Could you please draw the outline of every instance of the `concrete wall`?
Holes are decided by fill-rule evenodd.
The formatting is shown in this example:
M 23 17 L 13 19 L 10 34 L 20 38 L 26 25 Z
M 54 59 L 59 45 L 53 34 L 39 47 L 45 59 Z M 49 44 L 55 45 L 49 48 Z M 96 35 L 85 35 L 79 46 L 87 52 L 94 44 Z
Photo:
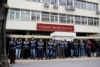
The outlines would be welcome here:
M 35 22 L 23 21 L 19 21 L 7 20 L 6 29 L 17 30 L 36 30 L 36 23 Z
M 11 20 L 7 20 L 6 30 L 7 29 L 9 29 L 13 30 L 11 29 L 16 30 L 37 30 L 37 23 L 38 23 L 40 22 L 36 22 L 22 21 L 17 21 Z M 74 28 L 75 32 L 87 32 L 96 33 L 100 33 L 100 26 L 94 27 L 96 26 L 92 26 L 78 25 L 74 25 L 75 30 Z M 44 22 L 44 23 L 48 24 L 45 22 Z M 63 25 L 63 24 L 59 24 L 62 25 Z M 54 22 L 53 24 L 55 24 Z M 43 23 L 43 22 L 42 21 L 42 23 Z M 56 24 L 57 24 L 57 23 L 56 22 Z M 65 25 L 66 24 L 64 24 L 64 25 Z

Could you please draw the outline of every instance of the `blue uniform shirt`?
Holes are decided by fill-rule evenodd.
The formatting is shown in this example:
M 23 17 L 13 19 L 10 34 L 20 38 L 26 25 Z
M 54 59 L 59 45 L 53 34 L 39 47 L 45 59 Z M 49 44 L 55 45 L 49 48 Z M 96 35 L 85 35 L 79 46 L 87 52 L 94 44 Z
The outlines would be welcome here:
M 48 42 L 48 49 L 53 49 L 54 43 L 52 42 Z
M 16 48 L 16 42 L 12 41 L 9 42 L 10 46 L 9 44 L 10 48 L 8 49 L 12 50 L 15 50 Z
M 29 49 L 29 41 L 24 41 L 23 45 L 24 43 L 23 48 L 27 49 L 28 47 Z
M 22 45 L 22 41 L 17 41 L 16 44 L 16 48 L 19 49 L 20 49 Z
M 36 40 L 32 40 L 30 41 L 31 45 L 30 43 L 31 47 L 30 45 L 31 49 L 35 49 L 36 45 Z
M 37 50 L 43 50 L 43 48 L 44 42 L 40 42 L 36 43 L 38 44 L 37 48 L 39 49 Z
M 65 43 L 63 42 L 58 43 L 60 44 L 60 48 L 63 48 L 64 50 L 65 46 Z

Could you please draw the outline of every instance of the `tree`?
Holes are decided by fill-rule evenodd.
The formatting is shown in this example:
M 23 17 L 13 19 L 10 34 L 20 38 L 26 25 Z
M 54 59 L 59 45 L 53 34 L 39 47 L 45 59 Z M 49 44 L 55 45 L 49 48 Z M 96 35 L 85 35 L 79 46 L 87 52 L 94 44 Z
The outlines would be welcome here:
M 5 46 L 6 48 L 5 39 L 5 35 L 6 21 L 8 9 L 7 0 L 0 0 L 0 67 L 9 67 L 8 61 L 6 53 L 6 52 L 5 48 L 6 50 Z

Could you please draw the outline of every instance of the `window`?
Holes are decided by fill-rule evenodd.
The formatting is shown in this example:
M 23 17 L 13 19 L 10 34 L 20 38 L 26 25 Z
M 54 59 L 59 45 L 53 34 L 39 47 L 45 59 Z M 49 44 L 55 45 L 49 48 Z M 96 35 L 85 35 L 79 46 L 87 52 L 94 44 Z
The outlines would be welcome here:
M 84 2 L 80 2 L 80 8 L 85 9 L 86 9 L 86 3 Z
M 50 3 L 50 0 L 42 0 L 43 3 Z
M 58 0 L 51 0 L 51 4 L 57 4 L 58 2 Z
M 88 20 L 88 25 L 94 25 L 93 20 L 94 19 L 89 17 Z
M 53 22 L 58 22 L 58 14 L 52 13 L 50 15 L 50 21 Z
M 94 26 L 99 26 L 99 19 L 98 18 L 94 18 Z
M 74 20 L 72 15 L 67 15 L 67 23 L 71 24 L 75 21 L 72 20 Z
M 21 20 L 28 21 L 30 20 L 30 11 L 28 10 L 21 10 Z
M 66 23 L 67 19 L 66 21 L 66 15 L 64 14 L 60 14 L 59 17 L 59 22 L 64 23 Z
M 31 1 L 37 2 L 41 2 L 41 0 L 33 0 Z
M 80 24 L 80 16 L 75 16 L 75 24 Z
M 67 6 L 73 6 L 73 0 L 67 0 L 66 3 Z
M 49 13 L 47 12 L 42 12 L 42 21 L 49 22 Z
M 15 14 L 15 20 L 19 20 L 20 18 L 20 10 L 18 9 L 16 9 Z
M 63 6 L 67 5 L 66 4 L 66 0 L 59 0 L 59 4 Z
M 89 10 L 93 10 L 93 4 L 91 3 L 87 3 L 87 8 L 85 9 Z
M 10 19 L 10 9 L 8 10 L 7 19 Z
M 9 18 L 7 19 L 18 20 L 20 19 L 20 9 L 15 9 L 11 8 L 13 9 L 9 9 L 8 13 L 9 17 L 8 15 Z
M 98 4 L 94 3 L 81 1 L 77 0 L 75 0 L 74 5 L 76 8 L 80 8 L 89 10 L 96 11 L 98 8 Z
M 16 14 L 12 11 L 11 10 L 9 18 L 14 20 L 14 15 Z
M 31 16 L 31 21 L 40 21 L 40 12 L 34 11 L 32 11 Z
M 59 21 L 60 23 L 64 23 L 73 24 L 75 21 L 75 24 L 85 25 L 98 26 L 100 25 L 99 22 L 99 18 L 93 18 L 95 17 L 91 18 L 93 17 L 80 16 L 76 16 L 63 14 L 59 14 L 59 18 L 58 15 L 58 13 L 55 13 L 43 12 L 31 10 L 32 11 L 23 9 L 18 9 L 10 8 L 8 12 L 8 15 L 7 19 L 16 20 L 31 21 L 40 21 L 41 18 L 41 21 L 46 22 L 54 22 L 54 23 Z
M 97 4 L 93 4 L 93 10 L 96 11 L 98 10 L 98 5 Z
M 76 8 L 80 8 L 81 4 L 81 2 L 80 1 L 76 1 L 75 0 L 74 5 Z
M 86 25 L 87 23 L 87 17 L 80 17 L 80 22 L 82 25 Z

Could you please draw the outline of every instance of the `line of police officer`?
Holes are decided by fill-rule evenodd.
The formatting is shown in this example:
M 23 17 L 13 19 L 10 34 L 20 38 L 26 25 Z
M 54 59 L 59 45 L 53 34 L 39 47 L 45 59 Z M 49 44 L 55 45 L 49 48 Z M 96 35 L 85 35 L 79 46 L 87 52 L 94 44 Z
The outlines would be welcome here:
M 33 59 L 37 59 L 35 58 L 42 59 L 43 59 L 44 55 L 46 59 L 50 59 L 58 57 L 60 58 L 71 57 L 75 57 L 73 56 L 77 57 L 82 56 L 80 57 L 85 57 L 86 55 L 90 57 L 91 57 L 91 53 L 93 53 L 92 48 L 95 44 L 95 49 L 96 47 L 95 51 L 97 56 L 99 56 L 100 54 L 100 42 L 94 42 L 94 43 L 89 40 L 86 42 L 86 41 L 84 42 L 83 40 L 77 41 L 79 40 L 70 41 L 64 40 L 58 41 L 50 39 L 49 41 L 46 41 L 46 44 L 42 39 L 38 40 L 37 40 L 32 37 L 30 41 L 27 37 L 23 42 L 21 38 L 15 39 L 17 38 L 11 38 L 11 40 L 9 42 L 9 51 L 10 63 L 15 63 L 15 59 L 20 59 L 21 57 L 25 59 L 28 59 L 26 58 L 31 57 Z M 46 49 L 45 51 L 43 50 Z M 45 46 L 47 47 L 44 47 Z

